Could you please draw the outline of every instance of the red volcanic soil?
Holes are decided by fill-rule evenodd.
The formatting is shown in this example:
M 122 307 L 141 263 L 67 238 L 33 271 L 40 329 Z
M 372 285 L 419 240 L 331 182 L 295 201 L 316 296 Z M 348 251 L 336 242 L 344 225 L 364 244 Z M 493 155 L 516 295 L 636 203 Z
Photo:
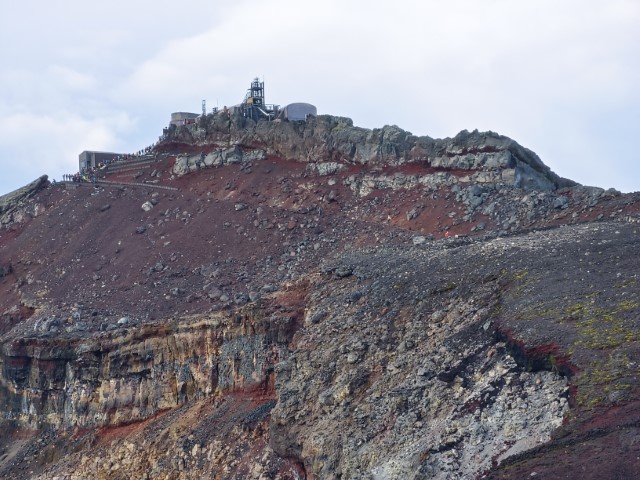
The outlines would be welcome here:
M 220 303 L 207 297 L 203 287 L 211 285 L 222 290 L 232 299 L 234 294 L 260 290 L 264 285 L 278 283 L 291 278 L 290 264 L 304 261 L 308 266 L 316 264 L 342 244 L 353 242 L 362 245 L 371 245 L 392 226 L 359 218 L 350 204 L 355 199 L 341 182 L 329 187 L 326 178 L 309 178 L 303 164 L 270 158 L 247 169 L 237 165 L 205 170 L 169 181 L 173 158 L 169 157 L 135 171 L 107 175 L 105 181 L 126 183 L 150 181 L 152 171 L 161 172 L 161 182 L 145 186 L 101 184 L 97 188 L 83 183 L 70 191 L 60 184 L 41 191 L 34 200 L 45 207 L 45 213 L 31 220 L 29 227 L 0 232 L 1 257 L 12 264 L 14 272 L 0 284 L 0 313 L 17 308 L 47 304 L 63 308 L 81 307 L 89 319 L 126 312 L 150 318 L 171 315 L 179 305 L 180 312 L 200 312 L 219 307 Z M 25 312 L 10 320 L 4 317 L 3 331 L 24 316 Z M 147 213 L 141 206 L 149 200 L 157 204 Z M 330 190 L 337 192 L 335 201 L 328 200 Z M 155 186 L 168 186 L 177 190 L 160 189 Z
M 428 194 L 421 189 L 375 190 L 365 198 L 357 196 L 343 183 L 345 178 L 363 171 L 363 165 L 350 165 L 338 174 L 322 178 L 309 172 L 303 163 L 271 157 L 251 165 L 233 165 L 205 169 L 174 179 L 170 172 L 176 157 L 164 152 L 153 162 L 106 174 L 99 188 L 84 183 L 69 191 L 62 183 L 39 192 L 34 200 L 44 207 L 44 213 L 33 219 L 28 226 L 0 232 L 3 262 L 10 262 L 15 271 L 0 283 L 0 333 L 30 315 L 36 305 L 47 304 L 65 309 L 76 306 L 87 321 L 110 315 L 131 314 L 147 318 L 169 317 L 178 310 L 193 313 L 224 307 L 224 302 L 207 297 L 207 289 L 215 287 L 233 300 L 235 295 L 258 291 L 265 286 L 293 280 L 301 272 L 316 271 L 322 260 L 345 245 L 364 247 L 381 243 L 407 245 L 414 236 L 474 235 L 473 228 L 483 221 L 489 231 L 497 226 L 487 217 L 476 214 L 471 221 L 461 221 L 466 208 L 446 187 Z M 414 164 L 376 169 L 376 174 L 425 174 L 434 170 L 427 166 Z M 613 207 L 604 202 L 593 209 L 580 211 L 573 221 L 610 214 Z M 566 221 L 573 211 L 566 209 L 541 224 L 529 224 L 530 228 Z M 141 204 L 150 201 L 156 204 L 149 212 L 143 210 Z M 624 207 L 625 211 L 640 208 L 637 202 Z M 414 209 L 419 213 L 409 220 L 407 213 Z M 194 152 L 202 148 L 190 147 Z

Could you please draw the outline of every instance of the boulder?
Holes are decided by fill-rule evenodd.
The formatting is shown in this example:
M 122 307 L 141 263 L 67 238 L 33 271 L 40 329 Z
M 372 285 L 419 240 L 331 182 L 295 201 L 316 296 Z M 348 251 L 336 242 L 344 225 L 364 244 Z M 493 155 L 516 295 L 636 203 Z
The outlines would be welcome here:
M 4 195 L 0 196 L 0 227 L 9 228 L 12 224 L 21 223 L 32 217 L 36 217 L 43 209 L 41 205 L 33 202 L 32 197 L 36 195 L 39 191 L 49 185 L 47 176 L 43 175 L 26 186 Z
M 565 196 L 559 196 L 554 199 L 553 204 L 553 208 L 556 209 L 564 209 L 568 208 L 568 198 Z
M 11 264 L 7 264 L 9 265 L 0 265 L 0 279 L 12 273 L 13 269 Z

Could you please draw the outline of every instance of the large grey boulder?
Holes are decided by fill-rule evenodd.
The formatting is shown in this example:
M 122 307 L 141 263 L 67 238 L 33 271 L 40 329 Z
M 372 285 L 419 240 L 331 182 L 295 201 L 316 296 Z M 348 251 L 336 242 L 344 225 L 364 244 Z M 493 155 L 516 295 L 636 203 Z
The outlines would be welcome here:
M 37 216 L 42 207 L 29 201 L 39 191 L 49 185 L 48 179 L 48 175 L 44 175 L 29 184 L 21 188 L 7 194 L 0 196 L 0 227 L 6 228 L 15 223 L 20 223 L 28 218 Z
M 188 173 L 193 172 L 206 167 L 217 167 L 225 165 L 236 164 L 262 160 L 266 158 L 266 152 L 262 149 L 253 148 L 249 149 L 244 149 L 237 145 L 225 148 L 218 148 L 205 155 L 204 152 L 190 156 L 184 155 L 177 158 L 172 169 L 172 173 L 177 176 L 182 176 Z

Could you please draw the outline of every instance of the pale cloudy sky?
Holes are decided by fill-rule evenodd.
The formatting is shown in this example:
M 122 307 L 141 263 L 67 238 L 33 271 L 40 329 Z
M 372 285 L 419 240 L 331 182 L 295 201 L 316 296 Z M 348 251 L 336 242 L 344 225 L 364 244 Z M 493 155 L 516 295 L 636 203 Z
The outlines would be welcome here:
M 56 179 L 77 169 L 78 155 L 84 149 L 130 152 L 156 141 L 173 111 L 201 111 L 201 100 L 206 99 L 208 108 L 239 103 L 254 76 L 264 77 L 267 102 L 284 105 L 298 100 L 315 104 L 319 112 L 351 117 L 356 125 L 371 128 L 393 123 L 415 134 L 436 137 L 453 136 L 463 129 L 491 130 L 508 136 L 536 152 L 556 173 L 584 184 L 629 191 L 640 191 L 640 0 L 450 0 L 446 1 L 372 0 L 194 0 L 187 2 L 156 0 L 77 1 L 0 0 L 0 194 L 13 190 L 44 174 Z

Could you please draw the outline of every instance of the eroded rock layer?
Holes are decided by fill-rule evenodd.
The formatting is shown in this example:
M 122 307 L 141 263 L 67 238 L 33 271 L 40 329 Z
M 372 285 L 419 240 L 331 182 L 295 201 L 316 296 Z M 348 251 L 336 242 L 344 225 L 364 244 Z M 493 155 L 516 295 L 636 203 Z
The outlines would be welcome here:
M 122 424 L 145 419 L 165 410 L 221 392 L 226 392 L 268 382 L 275 362 L 287 355 L 287 345 L 296 319 L 289 317 L 262 318 L 261 312 L 236 312 L 232 318 L 223 314 L 130 326 L 127 317 L 112 332 L 59 340 L 49 335 L 30 337 L 28 331 L 37 329 L 40 318 L 24 323 L 25 329 L 12 332 L 18 337 L 4 344 L 0 364 L 3 373 L 0 400 L 7 408 L 5 418 L 33 427 L 50 425 L 66 428 L 78 426 L 83 428 Z M 49 318 L 45 321 L 51 323 L 57 320 Z

